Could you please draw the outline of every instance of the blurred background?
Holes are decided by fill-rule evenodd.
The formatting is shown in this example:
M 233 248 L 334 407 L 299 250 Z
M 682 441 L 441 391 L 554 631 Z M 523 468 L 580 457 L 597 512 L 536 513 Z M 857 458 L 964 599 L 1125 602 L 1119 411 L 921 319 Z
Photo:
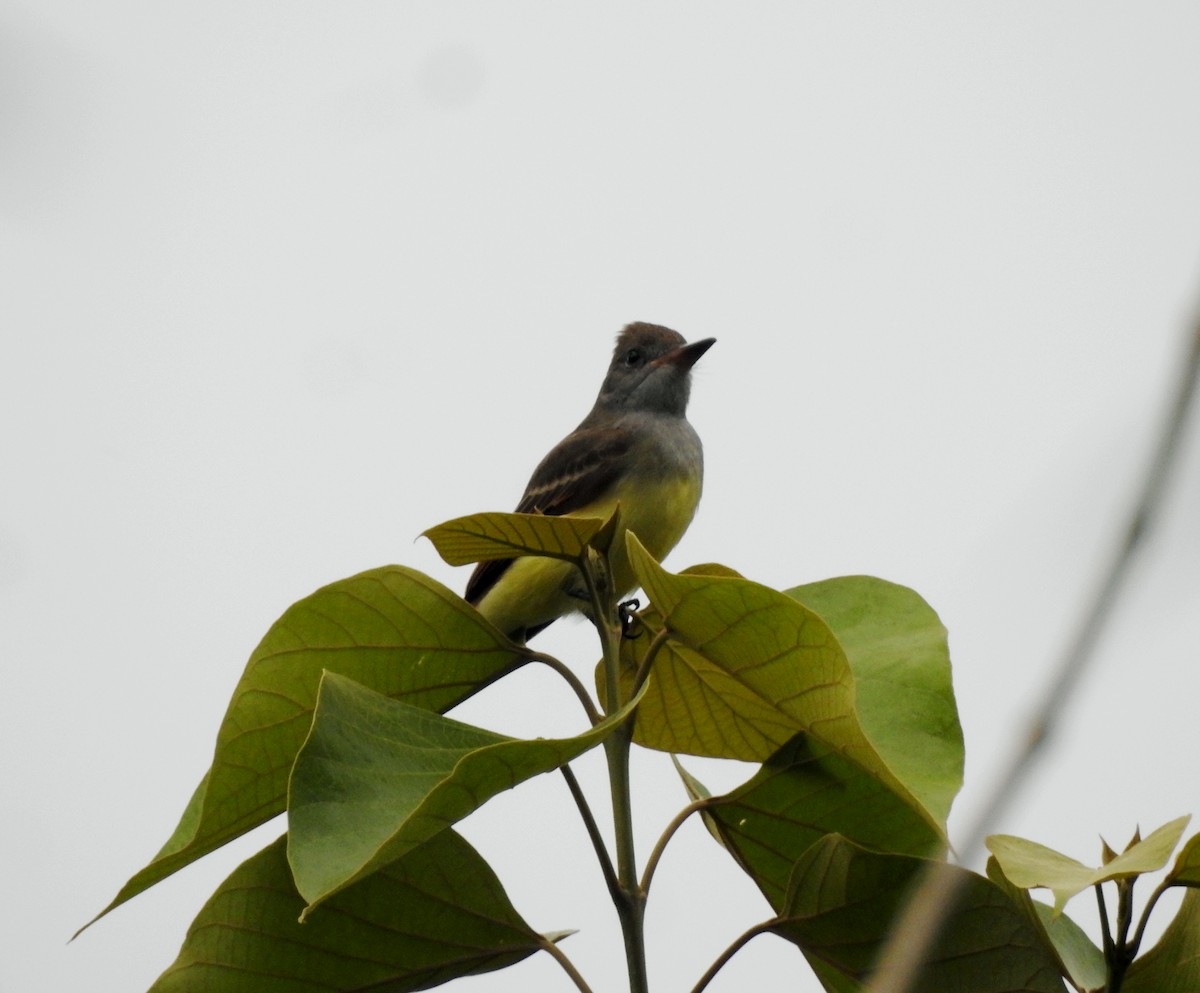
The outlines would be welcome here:
M 443 566 L 419 532 L 454 515 L 513 507 L 535 462 L 588 411 L 621 325 L 641 319 L 719 341 L 697 367 L 690 416 L 706 444 L 707 488 L 696 522 L 667 565 L 720 561 L 775 587 L 866 572 L 917 588 L 949 626 L 968 771 L 951 830 L 968 823 L 1043 686 L 1136 493 L 1200 296 L 1200 7 L 1193 3 L 638 4 L 213 2 L 200 5 L 8 0 L 0 10 L 0 466 L 0 763 L 4 954 L 0 990 L 143 991 L 174 958 L 189 921 L 224 875 L 283 829 L 278 821 L 179 873 L 65 944 L 164 843 L 210 758 L 218 720 L 251 649 L 287 605 L 329 581 L 391 561 L 415 566 L 460 591 L 468 573 Z M 1000 830 L 1032 837 L 1084 860 L 1199 806 L 1194 708 L 1200 637 L 1200 434 L 1193 425 L 1172 494 L 1088 681 Z M 581 929 L 564 947 L 596 990 L 621 988 L 623 963 L 615 917 L 561 779 L 546 776 L 492 802 L 462 828 L 495 866 L 517 908 L 538 930 Z M 648 914 L 651 972 L 657 990 L 688 990 L 722 948 L 769 908 L 697 821 L 683 828 L 661 864 Z M 528 670 L 476 697 L 453 715 L 512 734 L 572 734 L 580 715 L 551 675 Z M 819 990 L 798 953 L 779 939 L 758 937 L 709 989 Z M 643 753 L 636 766 L 642 856 L 686 798 L 665 755 Z M 487 992 L 567 989 L 557 964 L 542 956 L 460 985 Z M 558 623 L 537 642 L 588 674 L 597 654 L 586 624 Z M 693 761 L 688 766 L 718 790 L 745 779 L 748 768 Z M 580 766 L 585 787 L 602 786 L 602 759 Z M 1094 933 L 1094 908 L 1082 898 L 1070 910 Z

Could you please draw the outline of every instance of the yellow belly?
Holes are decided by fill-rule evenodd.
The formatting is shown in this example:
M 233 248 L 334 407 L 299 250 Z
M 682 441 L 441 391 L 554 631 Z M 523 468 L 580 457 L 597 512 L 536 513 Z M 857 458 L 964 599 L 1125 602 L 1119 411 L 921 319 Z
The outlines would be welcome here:
M 619 485 L 614 495 L 599 512 L 577 515 L 608 517 L 619 501 L 621 510 L 621 527 L 634 533 L 655 558 L 661 561 L 678 543 L 693 519 L 700 496 L 700 484 L 696 478 L 681 478 L 673 480 L 657 480 L 636 487 L 637 492 L 630 492 L 628 484 Z M 623 533 L 614 540 L 610 563 L 618 596 L 624 596 L 638 585 L 630 567 L 624 538 Z

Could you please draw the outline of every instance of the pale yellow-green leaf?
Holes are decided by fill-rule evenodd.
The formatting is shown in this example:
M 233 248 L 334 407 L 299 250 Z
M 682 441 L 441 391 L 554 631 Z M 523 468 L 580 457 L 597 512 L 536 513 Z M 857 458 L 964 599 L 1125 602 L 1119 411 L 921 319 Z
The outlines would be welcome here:
M 1165 866 L 1191 817 L 1184 815 L 1157 829 L 1145 838 L 1134 842 L 1122 853 L 1100 867 L 1089 867 L 1068 856 L 1035 842 L 1007 835 L 993 835 L 987 839 L 987 846 L 999 863 L 1005 875 L 1014 885 L 1024 888 L 1045 887 L 1053 892 L 1055 912 L 1060 912 L 1067 901 L 1083 890 L 1096 884 L 1156 871 Z
M 990 836 L 985 843 L 1000 865 L 1006 877 L 1015 885 L 1024 889 L 1043 887 L 1050 889 L 1054 895 L 1056 912 L 1061 910 L 1069 899 L 1094 883 L 1097 871 L 1072 858 L 1040 844 L 1014 836 L 997 834 Z
M 864 733 L 856 714 L 854 677 L 844 651 L 825 620 L 795 599 L 762 585 L 726 575 L 671 574 L 663 569 L 632 534 L 626 537 L 631 563 L 669 637 L 653 662 L 650 684 L 638 713 L 634 737 L 641 743 L 668 751 L 762 761 L 802 732 L 850 759 L 932 823 L 939 821 L 893 772 Z M 644 660 L 655 633 L 648 619 L 647 630 L 624 645 L 627 678 Z
M 1143 839 L 1137 841 L 1115 858 L 1102 867 L 1102 880 L 1133 876 L 1156 871 L 1164 867 L 1169 860 L 1190 820 L 1190 815 L 1184 815 L 1157 829 Z
M 439 554 L 448 564 L 456 565 L 528 555 L 539 555 L 576 562 L 607 522 L 598 518 L 490 512 L 474 514 L 454 519 L 426 530 L 423 535 L 431 540 Z

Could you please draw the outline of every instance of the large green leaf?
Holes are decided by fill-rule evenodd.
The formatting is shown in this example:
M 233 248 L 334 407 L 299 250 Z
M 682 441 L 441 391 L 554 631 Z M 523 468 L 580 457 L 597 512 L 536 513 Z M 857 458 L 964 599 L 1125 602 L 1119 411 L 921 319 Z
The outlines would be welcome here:
M 641 612 L 642 625 L 636 637 L 622 639 L 622 680 L 627 691 L 655 636 L 668 621 L 673 635 L 682 622 L 672 609 L 683 593 L 669 582 L 674 579 L 693 584 L 692 602 L 700 601 L 694 613 L 712 609 L 712 622 L 722 618 L 740 622 L 737 632 L 745 655 L 728 663 L 696 648 L 674 636 L 658 649 L 647 689 L 635 722 L 634 740 L 644 746 L 670 752 L 761 762 L 819 715 L 832 696 L 833 707 L 849 711 L 853 693 L 848 665 L 827 627 L 814 614 L 780 594 L 718 571 L 688 572 L 675 577 L 663 572 L 635 539 L 628 539 L 639 581 L 654 603 Z M 762 599 L 774 600 L 775 613 L 760 616 L 765 635 L 770 624 L 791 634 L 796 642 L 786 656 L 763 661 L 766 645 L 759 645 L 744 616 Z M 749 607 L 740 600 L 743 585 L 751 589 L 756 604 Z M 822 696 L 810 702 L 802 698 L 810 686 Z M 832 690 L 822 690 L 822 677 L 832 673 Z M 596 683 L 603 697 L 603 675 L 598 668 Z
M 492 797 L 532 777 L 556 769 L 601 743 L 629 714 L 629 707 L 574 738 L 515 740 L 385 697 L 344 678 L 327 672 L 322 684 L 310 735 L 296 758 L 289 794 L 289 857 L 298 889 L 311 906 L 398 857 L 472 812 Z
M 1122 987 L 1123 993 L 1194 993 L 1200 989 L 1200 891 L 1190 887 L 1185 893 L 1180 908 L 1156 945 L 1132 964 L 1127 973 Z
M 801 731 L 847 757 L 934 823 L 938 820 L 904 784 L 867 738 L 857 718 L 854 679 L 847 656 L 828 624 L 812 610 L 784 594 L 748 580 L 724 575 L 667 573 L 631 534 L 627 538 L 631 563 L 670 637 L 656 656 L 635 727 L 635 741 L 667 751 L 763 761 Z M 652 639 L 646 634 L 627 640 L 626 673 L 641 665 Z
M 999 863 L 1006 877 L 1015 885 L 1024 888 L 1044 887 L 1051 890 L 1055 899 L 1055 911 L 1061 911 L 1066 902 L 1081 891 L 1099 883 L 1156 871 L 1164 867 L 1178 843 L 1191 816 L 1183 816 L 1157 829 L 1145 838 L 1134 842 L 1122 853 L 1099 867 L 1088 867 L 1074 859 L 1035 842 L 1008 835 L 992 835 L 987 840 L 987 846 Z
M 759 772 L 739 788 L 712 801 L 705 811 L 723 842 L 777 910 L 781 908 L 794 864 L 811 845 L 827 834 L 836 833 L 876 850 L 930 856 L 945 847 L 941 831 L 906 799 L 848 757 L 805 735 L 798 735 L 765 763 Z
M 407 855 L 333 897 L 303 925 L 298 920 L 305 903 L 293 886 L 282 837 L 239 867 L 221 885 L 193 922 L 175 963 L 156 981 L 150 993 L 328 993 L 370 990 L 376 993 L 397 993 L 425 989 L 455 978 L 498 969 L 523 959 L 542 947 L 542 941 L 514 910 L 488 864 L 454 831 L 445 831 Z
M 605 520 L 568 516 L 490 512 L 470 515 L 445 522 L 422 533 L 432 541 L 440 556 L 449 564 L 454 565 L 526 555 L 541 555 L 576 562 L 605 525 Z
M 855 983 L 866 979 L 876 964 L 876 956 L 910 890 L 916 874 L 932 863 L 911 856 L 874 853 L 833 834 L 815 843 L 795 864 L 775 931 Z M 940 862 L 937 869 L 961 888 L 954 910 L 932 947 L 912 988 L 939 993 L 1062 993 L 1064 988 L 1056 961 L 1027 917 L 991 881 L 961 868 Z
M 254 651 L 237 686 L 219 730 L 212 765 L 195 792 L 175 832 L 151 862 L 131 878 L 101 915 L 196 859 L 283 811 L 291 764 L 308 731 L 322 671 L 328 669 L 418 707 L 442 712 L 524 661 L 522 654 L 457 595 L 423 574 L 400 566 L 387 566 L 335 582 L 291 606 L 270 629 Z
M 847 655 L 855 683 L 857 716 L 870 742 L 902 781 L 944 825 L 952 802 L 963 782 L 964 744 L 953 691 L 946 631 L 934 610 L 914 590 L 873 577 L 851 575 L 788 589 L 786 593 L 817 613 L 827 623 Z

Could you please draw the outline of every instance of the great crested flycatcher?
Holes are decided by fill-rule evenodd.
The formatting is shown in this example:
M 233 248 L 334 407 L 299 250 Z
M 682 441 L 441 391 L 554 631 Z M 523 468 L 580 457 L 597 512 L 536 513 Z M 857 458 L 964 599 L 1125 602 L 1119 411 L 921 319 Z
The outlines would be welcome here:
M 665 327 L 640 322 L 627 325 L 618 336 L 613 358 L 592 410 L 572 433 L 554 447 L 536 468 L 516 509 L 520 513 L 608 518 L 619 501 L 621 533 L 616 534 L 609 555 L 615 593 L 623 597 L 635 587 L 622 532 L 630 529 L 656 558 L 662 559 L 679 541 L 695 514 L 702 488 L 703 461 L 701 440 L 686 418 L 692 367 L 716 340 L 711 338 L 688 344 L 680 334 Z M 479 563 L 469 580 L 464 597 L 513 640 L 524 641 L 564 614 L 586 607 L 586 591 L 577 567 L 561 560 L 533 556 Z

